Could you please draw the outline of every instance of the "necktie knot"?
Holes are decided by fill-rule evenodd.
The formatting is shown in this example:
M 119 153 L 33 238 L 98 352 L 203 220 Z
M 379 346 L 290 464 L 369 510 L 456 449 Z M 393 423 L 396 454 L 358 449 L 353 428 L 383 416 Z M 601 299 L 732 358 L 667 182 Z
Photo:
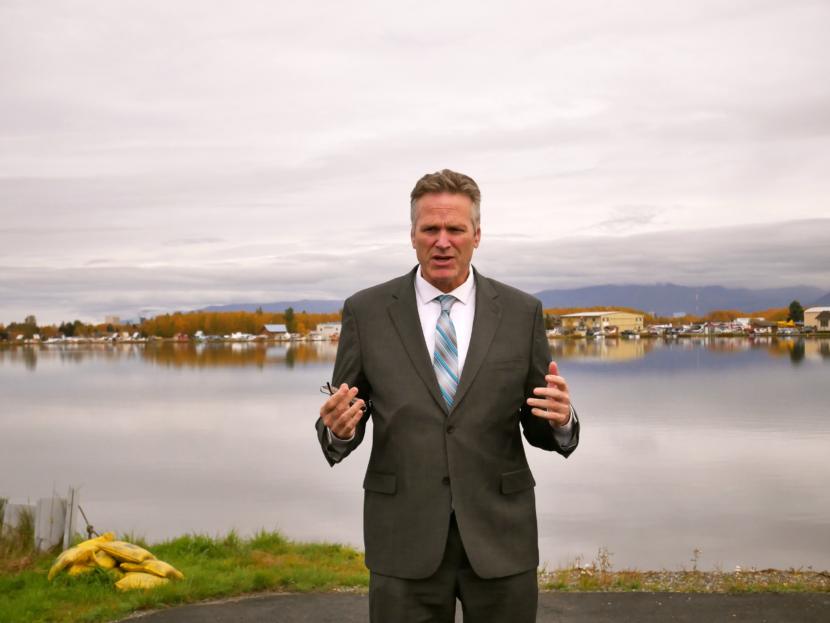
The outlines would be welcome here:
M 453 295 L 443 294 L 445 295 L 440 295 L 435 299 L 440 303 L 442 313 L 449 313 L 453 304 L 457 299 Z

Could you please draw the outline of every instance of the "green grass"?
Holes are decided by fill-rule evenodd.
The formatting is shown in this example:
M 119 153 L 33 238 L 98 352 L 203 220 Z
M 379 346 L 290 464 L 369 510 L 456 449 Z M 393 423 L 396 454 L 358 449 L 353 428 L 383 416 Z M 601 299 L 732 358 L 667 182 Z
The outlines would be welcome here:
M 150 591 L 118 592 L 114 587 L 114 578 L 107 572 L 97 569 L 91 574 L 74 577 L 62 573 L 50 583 L 45 578 L 56 554 L 29 555 L 18 561 L 7 559 L 0 561 L 0 621 L 28 622 L 111 621 L 135 611 L 264 591 L 323 591 L 347 587 L 365 589 L 368 584 L 368 573 L 365 568 L 362 554 L 342 545 L 322 543 L 295 543 L 287 540 L 278 533 L 263 531 L 246 540 L 231 532 L 226 537 L 214 538 L 202 535 L 187 535 L 148 547 L 157 557 L 173 565 L 185 574 L 185 579 Z M 121 535 L 124 539 L 142 546 L 142 539 Z
M 830 592 L 830 573 L 799 569 L 781 570 L 770 569 L 741 572 L 706 571 L 650 571 L 628 570 L 599 572 L 590 568 L 568 568 L 542 572 L 539 576 L 540 590 L 567 592 L 656 592 L 691 593 L 822 592 Z
M 218 538 L 192 534 L 148 546 L 158 558 L 173 565 L 184 573 L 186 578 L 153 590 L 121 593 L 115 589 L 113 574 L 99 569 L 87 575 L 72 577 L 62 572 L 50 584 L 45 577 L 58 551 L 36 555 L 32 550 L 31 527 L 25 520 L 16 534 L 7 533 L 0 543 L 0 621 L 20 623 L 49 622 L 96 622 L 117 620 L 133 612 L 265 591 L 325 591 L 347 589 L 365 591 L 368 585 L 368 573 L 361 553 L 339 544 L 291 542 L 277 532 L 262 531 L 249 538 L 242 538 L 234 532 Z M 539 571 L 540 589 L 569 592 L 590 591 L 626 592 L 634 591 L 705 592 L 779 592 L 830 591 L 830 574 L 809 569 L 772 570 L 699 571 L 697 567 L 700 550 L 695 550 L 691 570 L 671 571 L 612 570 L 610 551 L 601 547 L 594 562 L 582 565 L 580 559 L 565 568 Z M 146 547 L 143 539 L 135 535 L 120 535 L 121 539 Z
M 34 514 L 29 510 L 24 510 L 18 518 L 18 526 L 5 528 L 2 524 L 3 516 L 6 503 L 6 499 L 0 498 L 0 569 L 2 569 L 2 562 L 7 560 L 23 558 L 34 550 L 34 535 L 35 527 Z
M 549 571 L 543 568 L 538 575 L 540 590 L 571 592 L 633 592 L 637 591 L 660 592 L 704 593 L 795 592 L 830 592 L 830 572 L 807 569 L 742 569 L 738 567 L 733 571 L 726 572 L 720 569 L 701 571 L 698 566 L 701 549 L 695 548 L 691 559 L 692 569 L 649 571 L 630 569 L 616 571 L 612 569 L 611 554 L 606 547 L 600 547 L 596 559 L 584 565 L 580 558 L 568 566 Z

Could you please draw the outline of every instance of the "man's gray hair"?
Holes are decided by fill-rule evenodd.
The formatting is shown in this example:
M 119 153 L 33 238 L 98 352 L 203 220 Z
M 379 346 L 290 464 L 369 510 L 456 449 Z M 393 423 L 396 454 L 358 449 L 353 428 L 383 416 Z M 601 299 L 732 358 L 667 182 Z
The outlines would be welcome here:
M 416 202 L 423 196 L 430 193 L 439 193 L 443 192 L 466 195 L 472 202 L 472 214 L 473 228 L 477 229 L 480 224 L 480 204 L 481 196 L 479 188 L 475 181 L 469 176 L 447 169 L 424 175 L 416 184 L 411 193 L 411 223 L 414 228 L 417 215 Z

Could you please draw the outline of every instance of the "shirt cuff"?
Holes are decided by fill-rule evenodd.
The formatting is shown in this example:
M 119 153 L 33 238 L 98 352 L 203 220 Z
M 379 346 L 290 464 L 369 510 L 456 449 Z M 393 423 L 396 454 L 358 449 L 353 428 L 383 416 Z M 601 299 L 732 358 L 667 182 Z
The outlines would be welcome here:
M 575 413 L 572 405 L 571 404 L 569 418 L 566 424 L 559 426 L 555 425 L 551 420 L 550 422 L 555 438 L 560 445 L 568 445 L 571 441 L 573 434 L 573 424 L 575 417 Z
M 347 446 L 355 437 L 354 431 L 351 436 L 347 439 L 342 439 L 338 437 L 327 427 L 326 430 L 328 438 L 329 443 L 333 445 L 336 448 L 343 448 Z

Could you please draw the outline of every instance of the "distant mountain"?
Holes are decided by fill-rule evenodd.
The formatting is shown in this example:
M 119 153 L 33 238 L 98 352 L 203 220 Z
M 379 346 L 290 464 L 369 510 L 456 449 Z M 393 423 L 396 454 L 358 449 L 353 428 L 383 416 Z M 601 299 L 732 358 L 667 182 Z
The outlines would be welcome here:
M 830 293 L 828 293 L 808 305 L 804 305 L 805 308 L 812 307 L 819 307 L 830 306 Z
M 343 307 L 343 300 L 315 300 L 303 299 L 303 300 L 266 303 L 253 303 L 239 304 L 235 303 L 224 305 L 210 306 L 202 309 L 201 311 L 213 311 L 217 312 L 232 311 L 245 311 L 254 312 L 260 306 L 264 312 L 282 312 L 290 306 L 295 312 L 322 313 L 336 313 Z
M 546 308 L 563 307 L 574 308 L 598 306 L 610 306 L 631 307 L 665 316 L 682 312 L 702 315 L 714 310 L 729 309 L 751 312 L 776 307 L 787 307 L 792 300 L 799 300 L 805 307 L 830 305 L 830 294 L 821 289 L 807 286 L 767 289 L 749 289 L 727 288 L 719 286 L 691 287 L 669 284 L 650 285 L 611 285 L 595 286 L 573 289 L 551 289 L 535 293 Z M 265 303 L 236 303 L 206 307 L 201 311 L 254 311 L 259 307 L 268 312 L 281 312 L 290 306 L 297 312 L 304 311 L 311 313 L 334 313 L 342 310 L 343 300 L 311 299 Z
M 806 286 L 796 286 L 784 288 L 760 289 L 727 288 L 719 286 L 690 287 L 671 284 L 650 285 L 608 285 L 571 289 L 544 290 L 535 294 L 542 302 L 545 308 L 606 306 L 630 307 L 665 316 L 680 312 L 703 315 L 715 310 L 728 309 L 750 312 L 776 307 L 787 307 L 792 300 L 813 301 L 824 293 L 822 289 Z

